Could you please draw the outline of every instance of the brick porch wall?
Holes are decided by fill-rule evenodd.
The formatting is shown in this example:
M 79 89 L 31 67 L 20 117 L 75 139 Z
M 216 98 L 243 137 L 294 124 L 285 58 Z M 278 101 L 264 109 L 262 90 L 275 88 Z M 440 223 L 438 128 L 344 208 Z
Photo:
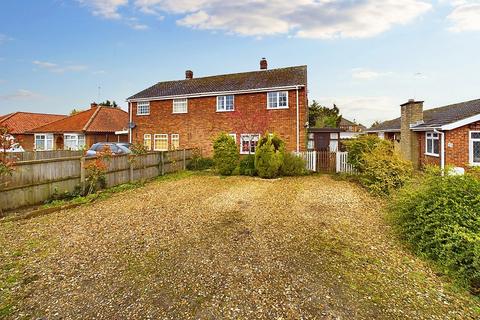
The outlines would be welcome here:
M 171 145 L 171 134 L 180 134 L 180 148 L 189 148 L 198 147 L 202 149 L 205 155 L 211 155 L 213 147 L 212 141 L 220 132 L 236 133 L 238 145 L 240 141 L 240 134 L 272 132 L 277 134 L 285 141 L 287 150 L 293 152 L 296 148 L 296 90 L 290 90 L 289 95 L 289 109 L 267 110 L 267 92 L 235 95 L 234 101 L 235 111 L 229 112 L 216 112 L 216 97 L 188 98 L 188 114 L 172 114 L 172 100 L 150 101 L 150 116 L 136 116 L 136 103 L 132 103 L 132 118 L 137 127 L 132 130 L 132 142 L 137 143 L 143 143 L 143 134 L 151 134 L 153 139 L 153 134 L 169 134 L 169 145 Z M 307 105 L 306 92 L 303 87 L 299 92 L 299 104 L 300 150 L 306 150 L 306 129 L 304 125 L 307 120 Z

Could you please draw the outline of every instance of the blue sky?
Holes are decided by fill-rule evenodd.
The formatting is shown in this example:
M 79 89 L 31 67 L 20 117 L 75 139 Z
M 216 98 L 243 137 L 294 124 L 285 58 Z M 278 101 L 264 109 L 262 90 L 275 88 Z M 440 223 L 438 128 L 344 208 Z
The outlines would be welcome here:
M 480 0 L 372 0 L 350 1 L 320 0 L 239 0 L 232 2 L 219 0 L 2 0 L 0 4 L 0 114 L 21 110 L 34 112 L 67 113 L 74 108 L 86 108 L 92 101 L 115 100 L 125 108 L 127 97 L 159 81 L 184 78 L 185 69 L 192 69 L 196 77 L 217 74 L 256 70 L 261 56 L 268 59 L 270 68 L 308 64 L 309 97 L 328 105 L 337 103 L 345 117 L 369 124 L 375 120 L 385 120 L 399 115 L 399 105 L 410 98 L 423 99 L 427 108 L 466 100 L 480 98 Z

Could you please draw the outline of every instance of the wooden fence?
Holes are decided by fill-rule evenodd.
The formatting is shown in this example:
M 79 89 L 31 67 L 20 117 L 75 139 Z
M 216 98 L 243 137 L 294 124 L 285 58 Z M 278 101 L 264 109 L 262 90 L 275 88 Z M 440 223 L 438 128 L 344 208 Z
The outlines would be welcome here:
M 71 192 L 85 184 L 88 174 L 84 167 L 97 158 L 71 157 L 63 158 L 17 162 L 12 175 L 0 178 L 0 209 L 5 210 L 14 209 L 25 206 L 39 204 L 51 198 L 55 193 Z M 185 169 L 192 157 L 193 149 L 149 153 L 142 155 L 133 156 L 123 155 L 114 156 L 107 162 L 106 186 L 110 187 L 130 182 L 153 178 L 157 176 Z
M 348 173 L 352 174 L 356 173 L 352 165 L 348 163 L 348 152 L 341 152 L 319 151 L 308 151 L 306 152 L 302 152 L 298 155 L 304 159 L 306 164 L 306 168 L 310 171 L 316 172 L 331 173 Z
M 52 150 L 50 151 L 34 151 L 16 152 L 0 153 L 0 159 L 7 159 L 14 160 L 18 162 L 21 161 L 25 161 L 42 160 L 62 158 L 73 157 L 79 157 L 83 155 L 83 151 L 79 150 L 80 151 L 68 150 Z

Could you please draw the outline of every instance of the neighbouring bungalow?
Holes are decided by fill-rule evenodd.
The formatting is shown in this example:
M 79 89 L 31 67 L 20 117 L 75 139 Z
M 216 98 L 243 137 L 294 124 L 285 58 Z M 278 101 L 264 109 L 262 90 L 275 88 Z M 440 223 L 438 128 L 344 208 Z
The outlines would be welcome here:
M 416 101 L 412 99 L 401 105 L 401 117 L 381 123 L 367 130 L 368 134 L 377 134 L 379 137 L 397 142 L 401 153 L 405 159 L 411 160 L 417 168 L 431 163 L 442 167 L 449 166 L 457 167 L 461 171 L 466 168 L 480 165 L 480 99 L 464 102 L 427 110 L 423 110 L 423 101 Z
M 24 112 L 15 112 L 0 117 L 0 126 L 4 126 L 9 128 L 11 134 L 18 144 L 17 148 L 10 151 L 30 151 L 34 149 L 34 134 L 29 132 L 36 127 L 42 126 L 67 117 L 66 115 Z
M 36 128 L 30 131 L 34 134 L 34 149 L 38 151 L 53 150 L 78 150 L 84 148 L 88 148 L 95 143 L 100 142 L 128 142 L 128 113 L 119 108 L 102 106 L 92 103 L 90 109 L 76 113 L 63 119 Z
M 362 125 L 356 123 L 342 117 L 338 128 L 308 128 L 308 137 L 307 148 L 308 150 L 336 152 L 336 151 L 344 149 L 341 142 L 343 140 L 355 138 L 362 134 L 367 129 Z
M 367 128 L 361 124 L 359 124 L 355 122 L 342 117 L 339 127 L 341 131 L 340 135 L 340 139 L 350 139 L 355 138 L 364 133 L 364 132 Z
M 144 144 L 148 149 L 159 151 L 180 148 L 201 148 L 206 156 L 211 154 L 213 149 L 213 140 L 222 132 L 229 134 L 235 139 L 242 154 L 254 153 L 260 135 L 267 132 L 278 134 L 285 142 L 287 151 L 304 151 L 306 147 L 306 131 L 308 111 L 307 87 L 307 66 L 299 66 L 268 70 L 267 60 L 261 59 L 260 70 L 240 73 L 194 78 L 192 71 L 187 70 L 185 80 L 160 82 L 128 98 L 130 118 L 130 142 Z

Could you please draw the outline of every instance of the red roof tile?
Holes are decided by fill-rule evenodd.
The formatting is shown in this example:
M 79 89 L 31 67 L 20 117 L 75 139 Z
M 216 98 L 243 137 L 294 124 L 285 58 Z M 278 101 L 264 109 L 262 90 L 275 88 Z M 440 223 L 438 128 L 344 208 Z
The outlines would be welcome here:
M 41 133 L 45 133 L 56 132 L 60 133 L 71 132 L 112 132 L 124 130 L 127 128 L 128 122 L 128 113 L 118 108 L 104 107 L 100 106 L 86 110 L 65 118 L 40 127 L 35 128 L 32 132 Z
M 0 125 L 6 126 L 10 128 L 12 134 L 23 134 L 30 131 L 36 127 L 43 126 L 50 123 L 67 117 L 66 115 L 44 114 L 40 113 L 20 112 L 16 112 L 14 113 L 8 114 L 0 117 Z

